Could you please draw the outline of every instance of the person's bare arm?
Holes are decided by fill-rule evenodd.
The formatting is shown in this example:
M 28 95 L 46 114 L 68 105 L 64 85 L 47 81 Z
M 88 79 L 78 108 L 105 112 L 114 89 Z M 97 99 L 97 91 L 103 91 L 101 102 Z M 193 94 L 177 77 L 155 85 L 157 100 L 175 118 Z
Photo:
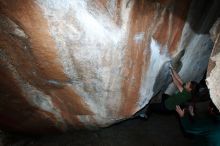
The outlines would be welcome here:
M 171 70 L 176 80 L 182 85 L 183 85 L 183 82 L 178 73 L 171 67 Z
M 181 83 L 176 79 L 172 71 L 171 75 L 173 80 L 173 82 L 176 86 L 181 93 L 183 91 L 183 87 Z

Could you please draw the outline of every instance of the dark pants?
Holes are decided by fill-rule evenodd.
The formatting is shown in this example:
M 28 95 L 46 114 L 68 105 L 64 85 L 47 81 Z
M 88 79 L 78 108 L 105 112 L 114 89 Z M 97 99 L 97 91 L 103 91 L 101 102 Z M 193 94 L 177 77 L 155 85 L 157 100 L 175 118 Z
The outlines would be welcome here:
M 153 103 L 149 104 L 148 108 L 146 114 L 147 112 L 147 116 L 148 115 L 152 113 L 158 113 L 169 114 L 174 112 L 166 108 L 165 104 L 165 100 L 168 98 L 169 98 L 170 95 L 166 94 L 163 94 L 162 97 L 162 99 L 160 103 Z

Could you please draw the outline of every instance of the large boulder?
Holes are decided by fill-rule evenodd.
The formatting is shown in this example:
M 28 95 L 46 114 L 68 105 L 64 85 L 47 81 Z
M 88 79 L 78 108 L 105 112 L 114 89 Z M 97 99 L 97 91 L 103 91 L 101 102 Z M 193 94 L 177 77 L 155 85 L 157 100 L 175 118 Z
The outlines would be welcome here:
M 171 81 L 169 73 L 169 67 L 171 63 L 178 71 L 184 81 L 192 80 L 200 81 L 205 72 L 213 45 L 209 31 L 219 15 L 219 4 L 218 0 L 209 1 L 203 0 L 116 0 L 0 0 L 0 127 L 5 130 L 36 133 L 45 132 L 65 131 L 74 128 L 83 128 L 104 127 L 121 120 L 129 118 L 145 106 L 154 95 L 161 91 L 165 91 Z M 166 92 L 172 93 L 174 90 L 171 84 Z
M 210 31 L 211 37 L 214 43 L 214 44 L 211 56 L 209 62 L 208 68 L 207 77 L 206 81 L 210 91 L 210 95 L 212 99 L 212 100 L 220 111 L 220 19 L 218 19 Z

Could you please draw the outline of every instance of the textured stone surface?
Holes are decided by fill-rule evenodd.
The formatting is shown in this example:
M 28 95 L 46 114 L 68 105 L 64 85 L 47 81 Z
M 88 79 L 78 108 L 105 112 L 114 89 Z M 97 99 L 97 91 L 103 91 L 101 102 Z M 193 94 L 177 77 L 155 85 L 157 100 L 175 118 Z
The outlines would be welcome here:
M 159 0 L 155 1 L 147 0 L 55 0 L 0 0 L 0 102 L 0 126 L 5 129 L 10 129 L 18 131 L 32 132 L 55 131 L 59 130 L 64 131 L 73 128 L 87 128 L 107 126 L 120 120 L 128 118 L 145 106 L 153 96 L 161 90 L 165 91 L 170 82 L 169 65 L 171 61 L 180 74 L 183 80 L 201 80 L 206 69 L 213 44 L 210 38 L 209 31 L 218 16 L 219 1 L 192 0 Z M 171 84 L 166 92 L 174 92 Z
M 218 19 L 212 28 L 210 32 L 211 34 L 212 39 L 214 43 L 214 45 L 212 53 L 209 61 L 208 72 L 206 81 L 210 91 L 210 95 L 213 101 L 218 108 L 219 110 L 220 108 L 220 73 L 220 19 Z

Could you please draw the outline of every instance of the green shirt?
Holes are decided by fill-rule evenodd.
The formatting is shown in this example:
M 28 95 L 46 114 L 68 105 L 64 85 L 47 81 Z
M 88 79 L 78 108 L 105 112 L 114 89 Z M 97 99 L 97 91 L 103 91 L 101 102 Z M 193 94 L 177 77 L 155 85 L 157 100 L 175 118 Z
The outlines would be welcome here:
M 181 105 L 186 102 L 190 99 L 191 99 L 191 94 L 192 93 L 188 92 L 184 87 L 182 92 L 179 92 L 169 97 L 165 100 L 165 107 L 169 110 L 174 110 L 176 109 L 176 105 Z
M 202 146 L 220 146 L 220 121 L 218 120 L 214 120 L 214 118 L 207 115 L 208 116 L 206 116 L 202 118 L 195 117 L 193 121 L 190 121 L 188 116 L 183 116 L 185 117 L 181 118 L 181 123 L 185 132 L 194 136 L 194 137 L 197 141 L 197 145 Z

